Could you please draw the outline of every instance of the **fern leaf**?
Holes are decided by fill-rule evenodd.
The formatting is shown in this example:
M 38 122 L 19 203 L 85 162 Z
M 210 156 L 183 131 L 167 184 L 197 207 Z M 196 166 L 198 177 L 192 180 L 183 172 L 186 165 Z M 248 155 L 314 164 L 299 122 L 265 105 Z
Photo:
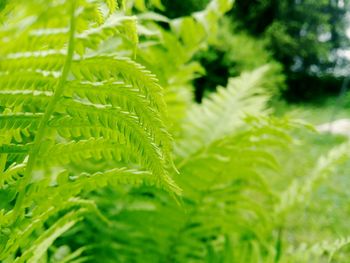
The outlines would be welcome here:
M 23 163 L 17 164 L 13 163 L 10 167 L 8 167 L 4 173 L 2 175 L 0 183 L 0 188 L 2 188 L 6 185 L 13 184 L 17 182 L 20 178 L 22 178 L 24 170 L 26 165 Z
M 61 174 L 63 177 L 59 179 L 58 183 L 61 187 L 58 192 L 62 191 L 71 192 L 79 191 L 90 192 L 97 189 L 104 187 L 107 185 L 131 185 L 138 186 L 142 185 L 155 186 L 162 188 L 165 186 L 159 184 L 159 182 L 151 173 L 146 171 L 132 170 L 124 168 L 116 168 L 107 170 L 100 172 L 92 173 L 94 174 L 83 173 L 77 176 L 71 177 L 73 178 L 68 178 L 66 173 Z
M 50 75 L 48 71 L 39 72 L 23 71 L 18 72 L 13 72 L 1 75 L 0 82 L 1 90 L 21 90 L 42 91 L 53 91 L 58 81 L 58 76 Z
M 49 100 L 52 93 L 48 92 L 44 92 L 27 90 L 17 90 L 11 91 L 5 90 L 1 90 L 0 93 L 0 104 L 7 108 L 11 108 L 15 106 L 25 106 L 36 105 L 32 108 L 38 108 L 38 111 L 43 111 L 43 110 L 47 105 Z
M 30 144 L 23 145 L 15 144 L 12 144 L 8 145 L 1 145 L 0 148 L 0 154 L 4 154 L 19 153 L 17 154 L 24 153 L 28 153 L 28 152 L 30 148 Z
M 36 129 L 40 120 L 43 116 L 43 114 L 41 113 L 29 113 L 25 112 L 27 113 L 23 113 L 5 114 L 7 115 L 1 114 L 0 117 L 0 129 L 10 130 L 13 129 Z
M 189 111 L 183 126 L 183 136 L 176 145 L 176 152 L 178 156 L 185 157 L 216 140 L 226 135 L 231 133 L 242 124 L 242 120 L 244 114 L 255 115 L 261 113 L 265 110 L 267 102 L 269 98 L 268 94 L 261 87 L 262 79 L 268 67 L 262 67 L 251 73 L 244 73 L 241 77 L 230 79 L 227 89 L 219 88 L 217 93 L 213 94 L 200 105 L 194 105 Z
M 136 21 L 135 17 L 129 17 L 113 15 L 111 16 L 101 25 L 99 27 L 88 29 L 77 35 L 77 43 L 76 49 L 79 54 L 84 54 L 86 48 L 94 49 L 98 48 L 99 44 L 111 38 L 119 35 L 127 39 L 131 44 L 133 49 L 135 49 L 138 42 L 138 38 L 136 26 Z
M 138 88 L 140 92 L 142 92 L 150 102 L 152 106 L 156 108 L 160 112 L 164 112 L 166 108 L 162 94 L 162 90 L 157 81 L 156 77 L 153 75 L 142 66 L 126 58 L 116 58 L 112 56 L 97 56 L 99 57 L 94 57 L 81 61 L 75 61 L 72 67 L 72 71 L 77 79 L 81 79 L 89 81 L 95 81 L 108 80 L 116 77 L 128 84 L 132 85 L 134 88 Z
M 318 183 L 326 178 L 331 175 L 334 171 L 336 164 L 340 164 L 349 158 L 349 143 L 346 143 L 334 148 L 326 155 L 320 157 L 316 165 L 307 178 L 302 182 L 295 180 L 285 191 L 281 193 L 280 198 L 280 202 L 275 208 L 275 212 L 279 214 L 284 212 L 298 203 L 305 202 L 311 193 L 314 188 Z
M 0 261 L 15 259 L 17 251 L 21 252 L 14 262 L 39 262 L 55 239 L 81 219 L 80 211 L 85 211 L 88 205 L 93 208 L 92 203 L 74 199 L 75 197 L 106 186 L 128 184 L 137 186 L 143 184 L 155 186 L 177 194 L 181 191 L 169 175 L 168 168 L 172 161 L 172 139 L 165 126 L 166 108 L 163 97 L 163 91 L 154 75 L 130 58 L 120 58 L 121 49 L 117 48 L 113 54 L 105 54 L 109 39 L 117 39 L 126 43 L 123 54 L 130 54 L 129 49 L 133 52 L 138 41 L 136 29 L 136 18 L 113 12 L 121 5 L 118 1 L 86 0 L 58 1 L 30 0 L 19 4 L 12 3 L 7 6 L 0 32 L 0 44 L 4 47 L 0 51 L 0 129 L 2 133 L 0 144 L 1 165 L 0 187 L 15 194 L 15 204 L 8 204 L 0 214 L 1 229 L 0 234 L 1 242 Z M 121 166 L 138 167 L 146 170 L 142 172 L 117 168 Z M 69 175 L 68 179 L 58 172 L 63 171 Z M 28 245 L 40 234 L 32 245 Z
M 49 148 L 50 156 L 49 158 L 43 158 L 39 161 L 52 165 L 57 164 L 77 163 L 81 163 L 87 159 L 104 160 L 108 161 L 109 160 L 121 161 L 123 155 L 125 161 L 131 158 L 124 154 L 125 150 L 123 143 L 117 142 L 113 142 L 109 140 L 99 139 L 93 139 L 93 138 L 85 141 L 81 140 L 77 142 L 62 143 L 53 146 Z
M 14 261 L 19 263 L 23 262 L 27 262 L 34 263 L 39 261 L 43 256 L 46 251 L 49 247 L 55 240 L 55 239 L 74 226 L 78 221 L 82 220 L 82 217 L 80 217 L 81 211 L 77 211 L 71 212 L 65 215 L 57 221 L 38 238 L 31 246 L 31 248 L 25 251 L 22 256 Z
M 26 134 L 30 131 L 37 137 L 47 134 L 50 144 L 56 145 L 55 131 L 67 140 L 82 140 L 86 134 L 97 138 L 107 134 L 118 140 L 126 137 L 129 146 L 141 155 L 136 159 L 158 176 L 170 180 L 166 171 L 166 163 L 171 162 L 171 139 L 163 123 L 165 104 L 162 97 L 162 90 L 153 75 L 138 64 L 129 59 L 120 59 L 104 55 L 81 57 L 87 49 L 98 51 L 100 43 L 119 35 L 128 37 L 135 46 L 137 42 L 135 18 L 110 13 L 99 25 L 92 26 L 98 17 L 94 15 L 100 3 L 96 2 L 76 1 L 83 8 L 73 12 L 70 27 L 57 27 L 56 22 L 45 26 L 45 19 L 49 20 L 48 14 L 52 14 L 60 9 L 56 14 L 61 14 L 63 8 L 71 8 L 69 3 L 52 4 L 42 20 L 35 21 L 18 37 L 25 39 L 27 44 L 21 50 L 14 44 L 3 51 L 4 55 L 0 62 L 0 68 L 4 77 L 4 88 L 0 97 L 0 101 L 3 106 L 14 109 L 14 113 L 2 116 L 2 128 Z M 39 139 L 34 138 L 33 151 L 37 151 Z M 111 11 L 117 6 L 107 0 L 106 4 Z M 34 2 L 22 7 L 29 12 Z M 29 167 L 32 167 L 31 157 L 34 152 L 29 152 Z M 47 47 L 40 47 L 39 42 L 47 41 Z M 69 18 L 65 15 L 63 22 L 69 26 Z M 70 70 L 73 74 L 73 79 L 67 79 Z M 39 150 L 42 154 L 48 147 L 44 146 Z M 76 123 L 70 127 L 62 125 L 71 123 Z M 96 63 L 105 66 L 96 68 Z M 68 43 L 68 50 L 62 48 Z M 76 16 L 76 12 L 81 12 L 81 16 Z M 56 99 L 62 95 L 65 99 Z M 84 100 L 90 100 L 89 104 Z M 15 75 L 19 78 L 14 80 Z M 40 130 L 35 134 L 36 129 Z M 37 113 L 41 111 L 43 115 Z

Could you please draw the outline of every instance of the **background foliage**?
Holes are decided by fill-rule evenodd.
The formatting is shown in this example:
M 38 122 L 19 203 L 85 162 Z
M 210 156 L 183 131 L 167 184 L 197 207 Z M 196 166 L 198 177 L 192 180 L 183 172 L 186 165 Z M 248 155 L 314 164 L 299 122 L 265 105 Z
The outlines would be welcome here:
M 347 11 L 349 7 L 349 1 L 336 0 L 314 1 L 291 1 L 287 0 L 277 1 L 273 0 L 259 1 L 252 0 L 246 1 L 237 0 L 228 15 L 229 24 L 235 28 L 235 32 L 241 32 L 249 35 L 258 42 L 265 42 L 265 47 L 275 60 L 283 66 L 283 71 L 286 77 L 287 87 L 283 93 L 285 98 L 294 102 L 318 100 L 325 96 L 339 93 L 341 83 L 347 74 L 348 60 L 343 54 L 350 44 L 347 35 L 347 30 L 349 23 Z M 221 77 L 222 70 L 215 72 L 209 64 L 210 72 L 212 72 L 206 80 L 201 82 L 209 85 L 197 85 L 198 93 L 203 93 L 202 89 L 207 90 L 213 79 L 219 84 L 223 83 L 227 77 Z M 211 65 L 221 65 L 221 69 L 226 69 L 225 61 L 221 59 L 220 50 L 204 55 L 205 60 L 212 61 Z M 195 10 L 202 7 L 199 1 L 190 1 L 189 10 Z M 181 15 L 182 9 L 171 8 L 172 15 L 177 10 L 177 16 Z M 223 29 L 225 36 L 232 35 Z M 247 56 L 247 61 L 251 57 Z

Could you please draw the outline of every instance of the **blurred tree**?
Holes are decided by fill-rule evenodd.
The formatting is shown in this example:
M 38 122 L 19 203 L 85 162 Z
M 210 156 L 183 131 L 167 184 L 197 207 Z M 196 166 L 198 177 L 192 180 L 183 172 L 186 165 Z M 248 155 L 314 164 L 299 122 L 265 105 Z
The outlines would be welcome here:
M 349 62 L 343 54 L 350 45 L 346 32 L 349 25 L 349 17 L 347 12 L 350 6 L 350 0 L 236 0 L 233 8 L 229 14 L 233 30 L 220 30 L 230 34 L 237 35 L 236 39 L 241 40 L 245 33 L 259 40 L 255 45 L 251 42 L 254 47 L 250 52 L 242 52 L 250 47 L 243 46 L 237 49 L 237 41 L 231 42 L 226 41 L 226 37 L 222 38 L 222 44 L 220 48 L 216 45 L 210 47 L 207 53 L 201 53 L 201 61 L 206 69 L 208 76 L 197 81 L 196 97 L 199 102 L 205 91 L 218 85 L 223 85 L 227 77 L 238 75 L 242 71 L 241 63 L 249 64 L 254 57 L 259 60 L 260 56 L 266 63 L 271 60 L 259 55 L 265 52 L 271 53 L 273 58 L 282 63 L 288 87 L 285 91 L 285 97 L 290 100 L 311 100 L 330 94 L 337 94 L 344 76 L 350 73 L 347 69 Z M 161 0 L 165 8 L 164 13 L 169 17 L 176 17 L 189 14 L 204 7 L 209 0 L 190 0 L 183 2 L 167 0 Z M 248 53 L 247 59 L 243 56 Z M 227 59 L 232 58 L 232 63 Z M 227 51 L 231 55 L 226 55 Z
M 298 89 L 299 84 L 303 83 L 303 87 L 307 86 L 310 88 L 320 85 L 320 80 L 326 76 L 330 79 L 334 78 L 334 85 L 325 88 L 325 91 L 336 91 L 338 80 L 337 75 L 342 74 L 339 69 L 347 64 L 346 58 L 340 54 L 348 47 L 350 43 L 346 33 L 348 25 L 347 11 L 350 5 L 350 0 L 245 0 L 237 0 L 231 14 L 234 21 L 238 23 L 240 29 L 245 30 L 258 37 L 262 37 L 266 38 L 269 47 L 273 53 L 274 57 L 284 65 L 289 87 L 287 97 L 296 98 L 299 96 L 305 97 L 302 90 Z M 305 85 L 305 80 L 312 82 Z
M 187 16 L 194 12 L 201 10 L 203 10 L 205 7 L 209 2 L 209 0 L 196 0 L 182 1 L 166 0 L 162 0 L 162 4 L 164 5 L 165 9 L 165 13 L 167 17 L 171 18 L 175 18 L 183 16 Z

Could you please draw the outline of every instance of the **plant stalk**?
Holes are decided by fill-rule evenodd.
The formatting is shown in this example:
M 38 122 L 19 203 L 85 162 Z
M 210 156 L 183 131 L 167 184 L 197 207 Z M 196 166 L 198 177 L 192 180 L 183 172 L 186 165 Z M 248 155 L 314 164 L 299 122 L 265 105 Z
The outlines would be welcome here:
M 66 59 L 63 67 L 61 76 L 53 95 L 49 103 L 39 124 L 37 133 L 34 139 L 33 145 L 29 152 L 28 162 L 26 168 L 24 172 L 24 177 L 19 187 L 19 192 L 14 209 L 14 218 L 18 218 L 21 217 L 22 208 L 28 184 L 29 184 L 32 178 L 33 170 L 36 162 L 39 155 L 40 147 L 45 137 L 47 130 L 47 125 L 50 118 L 64 90 L 64 87 L 67 80 L 68 74 L 70 70 L 73 57 L 74 53 L 74 43 L 76 23 L 75 18 L 76 0 L 71 0 L 70 23 L 69 36 Z

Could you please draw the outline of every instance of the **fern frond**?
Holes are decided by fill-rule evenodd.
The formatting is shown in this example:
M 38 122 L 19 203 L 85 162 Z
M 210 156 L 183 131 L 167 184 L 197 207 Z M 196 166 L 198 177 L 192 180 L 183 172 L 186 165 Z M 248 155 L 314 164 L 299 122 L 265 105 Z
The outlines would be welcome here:
M 4 144 L 0 146 L 0 154 L 8 154 L 15 153 L 19 154 L 24 153 L 28 153 L 30 148 L 31 144 L 21 145 L 17 144 L 13 144 L 5 145 Z
M 215 35 L 217 31 L 218 25 L 217 20 L 225 13 L 229 10 L 230 10 L 233 4 L 234 4 L 234 0 L 212 0 L 208 5 L 206 9 L 200 12 L 198 12 L 194 14 L 195 18 L 203 24 L 207 32 L 211 32 L 211 37 Z
M 47 250 L 58 237 L 71 228 L 79 221 L 83 219 L 80 215 L 82 211 L 78 210 L 79 211 L 73 211 L 65 215 L 58 220 L 48 229 L 43 233 L 41 235 L 32 245 L 31 243 L 31 247 L 25 251 L 21 256 L 14 261 L 19 263 L 23 262 L 34 263 L 40 261 L 42 257 L 43 257 Z
M 63 66 L 66 58 L 64 49 L 60 51 L 52 50 L 47 51 L 40 51 L 13 53 L 10 54 L 6 57 L 1 58 L 0 63 L 0 71 L 4 72 L 29 71 L 59 71 Z
M 63 143 L 57 144 L 49 148 L 50 156 L 47 158 L 43 157 L 40 161 L 44 164 L 46 163 L 52 165 L 57 164 L 80 163 L 84 160 L 92 159 L 95 160 L 109 160 L 120 161 L 123 156 L 123 160 L 127 161 L 131 158 L 126 154 L 126 148 L 122 143 L 115 141 L 101 139 L 94 139 L 92 138 L 88 140 L 81 140 L 77 142 L 72 141 L 68 143 Z
M 15 253 L 17 249 L 21 248 L 26 246 L 31 238 L 32 232 L 39 230 L 48 219 L 52 216 L 63 210 L 71 208 L 78 205 L 76 203 L 71 201 L 67 202 L 63 202 L 58 205 L 54 206 L 47 201 L 51 199 L 49 199 L 43 202 L 43 206 L 38 208 L 38 207 L 32 211 L 32 215 L 30 215 L 31 221 L 22 222 L 20 225 L 15 225 L 11 227 L 11 219 L 12 213 L 8 213 L 4 215 L 1 219 L 3 229 L 8 229 L 9 234 L 5 238 L 5 242 L 1 248 L 1 255 L 0 259 L 3 260 L 10 256 L 11 254 Z M 77 218 L 80 215 L 72 211 L 71 214 Z M 68 201 L 67 198 L 63 200 Z
M 140 94 L 139 90 L 132 87 L 121 82 L 85 82 L 73 84 L 67 87 L 66 97 L 70 92 L 82 98 L 88 99 L 91 103 L 103 105 L 109 104 L 123 111 L 132 113 L 138 116 L 140 124 L 144 126 L 154 137 L 157 144 L 161 144 L 165 148 L 165 152 L 170 152 L 171 148 L 170 143 L 169 136 L 161 119 L 160 113 L 154 110 L 151 106 L 145 95 Z
M 16 227 L 10 238 L 6 243 L 6 248 L 1 255 L 5 257 L 9 255 L 19 247 L 25 245 L 26 240 L 29 238 L 33 231 L 44 224 L 46 220 L 61 211 L 68 210 L 74 207 L 85 207 L 90 210 L 92 210 L 99 214 L 95 207 L 94 203 L 73 199 L 70 197 L 79 194 L 85 194 L 94 190 L 99 189 L 108 185 L 119 185 L 123 184 L 139 186 L 140 185 L 149 185 L 163 188 L 165 187 L 148 172 L 144 171 L 130 170 L 123 168 L 118 168 L 92 174 L 84 173 L 77 176 L 71 176 L 66 172 L 60 173 L 57 177 L 57 182 L 51 188 L 49 197 L 46 196 L 44 184 L 35 186 L 33 185 L 28 193 L 31 198 L 26 200 L 29 205 L 34 202 L 41 200 L 41 206 L 35 208 L 30 216 L 32 220 Z M 7 214 L 7 219 L 2 219 L 2 222 L 10 222 L 11 214 Z M 54 207 L 52 204 L 54 199 L 57 204 Z M 104 216 L 98 215 L 102 218 Z
M 136 26 L 136 17 L 130 17 L 118 16 L 114 15 L 109 17 L 103 24 L 98 27 L 87 30 L 77 35 L 77 40 L 76 47 L 78 54 L 84 54 L 87 47 L 93 50 L 97 49 L 102 42 L 107 40 L 110 38 L 118 36 L 125 37 L 130 43 L 134 50 L 138 42 L 138 38 Z
M 76 78 L 94 82 L 95 81 L 109 80 L 112 78 L 120 79 L 121 80 L 137 89 L 144 94 L 154 108 L 155 107 L 160 113 L 166 110 L 164 100 L 162 97 L 162 90 L 157 81 L 156 77 L 139 64 L 138 64 L 127 58 L 117 58 L 112 56 L 100 56 L 88 58 L 85 60 L 79 60 L 74 62 L 72 66 L 72 71 Z
M 296 180 L 280 195 L 280 200 L 279 204 L 275 208 L 275 212 L 278 214 L 282 213 L 297 204 L 306 201 L 309 196 L 314 188 L 318 183 L 326 178 L 332 174 L 337 166 L 342 163 L 346 161 L 349 157 L 349 151 L 350 143 L 346 143 L 334 148 L 326 155 L 319 158 L 316 165 L 312 170 L 310 174 L 304 181 Z
M 101 138 L 121 139 L 124 137 L 119 131 L 111 129 L 112 128 L 102 126 L 98 124 L 93 125 L 87 120 L 77 120 L 69 116 L 60 116 L 56 118 L 49 121 L 49 126 L 56 130 L 59 135 L 60 136 L 67 139 L 76 141 L 82 138 L 98 138 L 103 137 Z
M 1 133 L 0 150 L 0 185 L 2 194 L 14 194 L 14 203 L 8 204 L 0 214 L 1 261 L 13 259 L 17 262 L 39 262 L 55 239 L 81 219 L 81 213 L 89 207 L 93 210 L 93 204 L 73 198 L 109 185 L 152 185 L 177 194 L 181 192 L 170 176 L 168 170 L 172 161 L 172 139 L 165 126 L 166 108 L 163 97 L 163 91 L 154 75 L 130 58 L 121 58 L 119 53 L 128 54 L 134 52 L 138 39 L 136 29 L 136 18 L 115 12 L 122 3 L 112 0 L 33 1 L 29 0 L 20 5 L 12 3 L 7 7 L 0 30 L 0 44 L 4 47 L 0 51 L 0 129 Z M 110 39 L 128 44 L 116 48 L 113 54 L 105 53 Z M 140 172 L 135 170 L 119 169 L 120 165 L 146 170 Z M 67 176 L 59 174 L 62 169 Z
M 346 246 L 350 244 L 350 237 L 342 237 L 344 238 L 339 238 L 333 241 L 326 240 L 309 246 L 306 244 L 302 244 L 295 248 L 290 248 L 287 250 L 285 258 L 283 258 L 284 262 L 289 263 L 299 263 L 320 262 L 327 259 L 327 262 L 332 262 L 335 254 L 341 249 Z
M 1 106 L 14 109 L 14 113 L 1 116 L 3 128 L 28 135 L 28 131 L 35 133 L 36 129 L 50 131 L 50 140 L 55 141 L 55 131 L 69 141 L 73 139 L 78 140 L 84 139 L 84 135 L 95 135 L 97 139 L 101 136 L 106 135 L 114 136 L 113 140 L 126 137 L 129 146 L 138 151 L 140 155 L 137 159 L 154 173 L 158 173 L 167 179 L 166 163 L 171 162 L 171 139 L 165 128 L 163 121 L 165 106 L 162 96 L 162 91 L 154 76 L 140 65 L 129 59 L 103 55 L 83 57 L 77 55 L 83 55 L 87 49 L 91 51 L 98 50 L 100 44 L 109 38 L 120 35 L 129 37 L 135 45 L 137 41 L 135 23 L 135 18 L 114 14 L 106 15 L 106 19 L 99 25 L 91 27 L 92 23 L 94 10 L 99 4 L 94 1 L 90 3 L 83 1 L 76 2 L 83 8 L 73 14 L 74 28 L 56 27 L 56 21 L 46 25 L 47 13 L 43 14 L 43 20 L 34 21 L 30 29 L 21 33 L 22 37 L 34 45 L 26 50 L 18 50 L 15 46 L 9 47 L 5 52 L 0 62 L 0 67 L 4 77 L 3 81 L 4 87 L 0 96 Z M 65 39 L 66 44 L 69 40 L 70 47 L 69 52 L 56 43 L 58 38 Z M 69 5 L 65 3 L 51 6 L 48 13 L 55 12 L 56 8 L 62 8 Z M 47 39 L 48 47 L 40 47 L 35 44 Z M 117 7 L 111 3 L 107 2 L 108 9 L 113 9 Z M 73 74 L 73 80 L 66 79 L 70 70 Z M 32 7 L 31 3 L 23 7 L 28 11 Z M 72 66 L 67 59 L 67 55 L 72 57 Z M 34 140 L 34 147 L 37 151 L 38 140 Z M 57 100 L 57 96 L 64 96 L 65 100 Z M 76 123 L 70 127 L 61 124 Z M 63 68 L 64 72 L 55 74 Z M 81 17 L 76 16 L 81 11 Z M 47 122 L 44 127 L 42 122 Z M 90 100 L 89 104 L 84 100 Z M 15 75 L 19 77 L 14 80 Z M 40 110 L 43 114 L 41 118 Z
M 62 192 L 70 193 L 74 192 L 76 194 L 82 192 L 87 193 L 100 188 L 104 187 L 108 185 L 126 185 L 141 186 L 139 185 L 156 186 L 161 188 L 165 187 L 154 177 L 153 177 L 151 173 L 146 171 L 132 170 L 124 168 L 116 168 L 107 170 L 91 174 L 87 173 L 83 173 L 79 175 L 71 177 L 66 173 L 63 173 L 58 177 L 57 182 L 59 187 L 57 190 L 57 195 L 62 194 Z
M 67 34 L 69 30 L 69 17 L 66 12 L 70 7 L 70 1 L 51 1 L 49 2 L 40 0 L 38 1 L 27 1 L 20 6 L 13 4 L 9 8 L 12 20 L 16 22 L 26 19 L 29 20 L 25 28 L 19 23 L 15 23 L 9 24 L 0 31 L 0 36 L 12 34 L 18 32 L 15 36 L 17 41 L 11 42 L 1 37 L 0 40 L 5 40 L 6 48 L 2 50 L 5 54 L 11 51 L 18 51 L 40 50 L 47 47 L 62 48 L 67 41 Z M 114 12 L 118 6 L 112 1 L 96 1 L 76 0 L 77 4 L 79 8 L 75 18 L 77 22 L 77 32 L 82 32 L 102 24 L 111 16 L 117 16 Z M 27 19 L 31 15 L 37 15 L 39 19 Z M 108 13 L 101 10 L 108 10 Z M 32 14 L 34 9 L 36 13 Z
M 0 104 L 5 107 L 7 108 L 11 108 L 15 106 L 18 107 L 18 106 L 22 107 L 31 105 L 35 107 L 32 108 L 36 108 L 40 109 L 37 111 L 43 111 L 43 110 L 47 105 L 52 94 L 51 92 L 46 92 L 26 90 L 15 90 L 11 91 L 5 90 L 1 90 L 0 93 Z
M 161 155 L 160 149 L 157 146 L 157 144 L 149 144 L 145 142 L 150 140 L 154 134 L 144 128 L 137 116 L 117 109 L 118 108 L 101 107 L 75 102 L 69 102 L 65 105 L 68 114 L 77 120 L 82 119 L 88 119 L 93 126 L 95 122 L 101 126 L 108 127 L 112 129 L 117 127 L 124 135 L 129 144 L 134 146 L 139 153 L 145 152 L 145 157 L 149 154 L 152 163 L 159 163 L 159 167 L 162 166 L 160 161 Z M 158 171 L 161 171 L 160 167 Z
M 24 170 L 25 170 L 25 164 L 23 163 L 18 164 L 14 163 L 9 167 L 7 168 L 6 172 L 3 173 L 1 177 L 0 184 L 0 189 L 7 185 L 16 183 L 20 178 L 22 178 Z
M 134 189 L 129 192 L 127 200 L 121 199 L 118 193 L 111 190 L 101 197 L 101 205 L 103 209 L 109 211 L 110 221 L 116 222 L 111 227 L 125 238 L 121 240 L 105 231 L 102 226 L 97 228 L 104 240 L 109 239 L 104 244 L 112 254 L 111 258 L 120 260 L 140 262 L 206 262 L 212 253 L 216 254 L 224 253 L 228 239 L 234 244 L 230 248 L 232 252 L 231 262 L 255 262 L 256 257 L 262 260 L 273 258 L 274 249 L 266 245 L 270 239 L 273 216 L 270 212 L 274 203 L 274 195 L 264 177 L 264 173 L 273 174 L 279 171 L 280 164 L 277 159 L 274 150 L 283 148 L 290 142 L 289 127 L 287 120 L 280 121 L 268 118 L 257 118 L 251 117 L 244 121 L 249 122 L 247 129 L 222 138 L 205 147 L 178 163 L 178 168 L 181 174 L 176 180 L 177 184 L 183 189 L 182 207 L 177 206 L 174 201 L 165 196 L 163 192 L 146 188 Z M 113 192 L 116 196 L 112 199 L 120 203 L 117 207 L 109 201 Z M 91 252 L 92 257 L 97 255 L 102 248 L 98 247 Z M 157 226 L 147 223 L 157 220 Z M 265 147 L 270 141 L 272 146 Z M 108 201 L 104 196 L 109 196 Z
M 194 105 L 189 111 L 183 126 L 183 137 L 177 142 L 176 149 L 177 156 L 185 157 L 216 140 L 221 138 L 226 135 L 231 133 L 242 124 L 242 119 L 245 114 L 254 115 L 262 113 L 266 108 L 266 104 L 269 98 L 268 94 L 261 87 L 263 77 L 267 69 L 266 66 L 249 73 L 245 73 L 239 77 L 230 79 L 227 88 L 219 88 L 217 93 L 213 94 L 208 98 L 203 101 L 201 105 Z
M 16 142 L 20 143 L 27 140 L 35 131 L 39 124 L 40 120 L 44 115 L 41 113 L 34 113 L 36 114 L 26 112 L 24 113 L 13 113 L 10 111 L 5 110 L 3 114 L 0 114 L 0 130 L 3 136 L 7 137 L 10 143 L 11 139 Z
M 26 71 L 21 71 L 19 72 L 13 72 L 1 75 L 0 84 L 1 90 L 20 90 L 43 91 L 53 91 L 56 86 L 58 82 L 58 76 L 49 75 L 49 71 L 36 72 Z
M 3 129 L 7 131 L 13 129 L 31 129 L 35 130 L 38 126 L 38 124 L 43 115 L 42 113 L 30 113 L 26 112 L 24 113 L 2 114 L 0 116 L 0 129 Z

